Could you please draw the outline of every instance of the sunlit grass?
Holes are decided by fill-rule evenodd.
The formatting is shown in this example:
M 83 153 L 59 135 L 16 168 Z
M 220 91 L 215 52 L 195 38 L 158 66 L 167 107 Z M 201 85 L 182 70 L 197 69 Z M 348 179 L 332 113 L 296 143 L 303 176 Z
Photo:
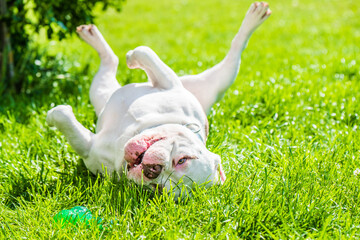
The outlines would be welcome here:
M 198 188 L 188 201 L 176 203 L 167 195 L 155 195 L 123 179 L 118 183 L 111 180 L 90 175 L 59 132 L 49 129 L 45 122 L 46 111 L 56 104 L 71 104 L 79 121 L 93 131 L 95 127 L 95 116 L 87 95 L 90 82 L 99 62 L 95 52 L 76 37 L 63 42 L 44 42 L 47 51 L 64 55 L 67 62 L 61 63 L 70 74 L 46 79 L 55 89 L 48 95 L 19 96 L 5 101 L 7 105 L 0 106 L 0 238 L 15 239 L 26 237 L 31 239 L 54 238 L 100 238 L 199 239 L 270 238 L 359 238 L 359 177 L 353 172 L 360 167 L 359 115 L 360 83 L 360 1 L 270 1 L 273 14 L 253 35 L 243 55 L 239 77 L 220 102 L 214 106 L 209 118 L 211 126 L 208 147 L 221 156 L 228 179 L 223 186 L 216 186 L 210 189 Z M 198 73 L 212 66 L 224 57 L 251 1 L 149 1 L 129 0 L 120 14 L 113 11 L 99 14 L 97 25 L 120 59 L 118 78 L 120 83 L 146 81 L 146 75 L 139 70 L 128 70 L 125 63 L 125 53 L 139 45 L 148 45 L 180 75 Z M 100 231 L 97 226 L 70 228 L 59 228 L 53 221 L 53 216 L 62 209 L 69 209 L 78 205 L 87 206 L 94 215 L 103 217 L 106 230 Z M 66 85 L 57 79 L 68 78 Z M 116 223 L 110 227 L 111 219 Z

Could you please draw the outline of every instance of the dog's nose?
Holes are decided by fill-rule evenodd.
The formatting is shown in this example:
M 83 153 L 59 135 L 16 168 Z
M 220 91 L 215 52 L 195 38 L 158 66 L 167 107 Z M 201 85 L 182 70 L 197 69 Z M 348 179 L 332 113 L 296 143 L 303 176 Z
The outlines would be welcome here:
M 162 170 L 163 166 L 162 165 L 154 164 L 142 164 L 143 166 L 143 171 L 145 176 L 149 179 L 153 179 L 157 178 L 160 174 Z

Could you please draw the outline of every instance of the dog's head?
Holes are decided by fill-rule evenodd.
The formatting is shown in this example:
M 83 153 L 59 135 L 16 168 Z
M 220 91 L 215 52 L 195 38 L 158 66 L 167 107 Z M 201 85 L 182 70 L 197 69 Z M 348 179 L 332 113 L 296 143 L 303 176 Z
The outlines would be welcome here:
M 173 124 L 169 124 L 146 130 L 130 139 L 125 146 L 125 159 L 127 162 L 127 177 L 139 184 L 143 184 L 155 188 L 175 191 L 175 197 L 178 197 L 184 186 L 188 191 L 196 185 L 206 184 L 206 186 L 213 184 L 218 184 L 225 181 L 225 175 L 221 166 L 221 160 L 219 156 L 207 150 L 205 145 L 201 139 L 189 129 L 185 126 Z

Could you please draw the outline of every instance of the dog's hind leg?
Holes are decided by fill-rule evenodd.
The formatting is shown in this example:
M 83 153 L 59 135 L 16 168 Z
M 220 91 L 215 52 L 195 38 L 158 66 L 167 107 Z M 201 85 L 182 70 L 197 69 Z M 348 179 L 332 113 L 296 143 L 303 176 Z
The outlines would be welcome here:
M 76 119 L 74 115 L 70 106 L 60 105 L 48 111 L 46 120 L 49 126 L 53 127 L 54 126 L 65 135 L 66 139 L 67 139 L 74 150 L 81 156 L 85 158 L 88 156 L 91 147 L 92 141 L 93 133 L 81 125 Z
M 232 41 L 231 47 L 227 55 L 220 63 L 209 69 L 197 75 L 193 75 L 180 77 L 180 79 L 185 88 L 194 94 L 200 102 L 205 112 L 209 113 L 212 106 L 216 101 L 231 85 L 234 81 L 238 73 L 241 59 L 241 55 L 246 46 L 251 35 L 258 26 L 270 16 L 271 12 L 267 3 L 261 2 L 262 3 L 255 2 L 250 7 L 237 34 Z
M 116 73 L 118 65 L 118 57 L 116 56 L 95 25 L 82 25 L 76 28 L 78 35 L 95 49 L 98 53 L 100 57 L 101 61 L 99 69 L 94 78 L 91 85 L 90 90 L 90 100 L 93 105 L 95 109 L 96 114 L 99 115 L 103 108 L 105 104 L 114 91 L 118 89 L 120 86 L 116 79 Z

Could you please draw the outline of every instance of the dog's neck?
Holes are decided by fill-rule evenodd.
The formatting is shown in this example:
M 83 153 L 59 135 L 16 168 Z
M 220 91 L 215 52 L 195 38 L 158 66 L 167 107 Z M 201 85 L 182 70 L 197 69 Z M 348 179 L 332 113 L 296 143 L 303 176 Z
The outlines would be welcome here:
M 186 127 L 190 130 L 196 135 L 200 138 L 201 141 L 205 143 L 205 141 L 201 135 L 200 133 L 201 131 L 201 126 L 199 124 L 195 123 L 189 123 L 185 124 L 181 124 Z
M 188 123 L 176 123 L 160 124 L 153 126 L 150 127 L 144 130 L 150 129 L 156 128 L 167 125 L 176 125 L 187 128 L 188 129 L 194 134 L 205 144 L 206 144 L 206 137 L 202 136 L 202 132 L 203 128 L 202 129 L 201 124 L 195 122 L 192 122 Z M 139 132 L 136 134 L 139 134 L 144 131 L 145 130 Z

